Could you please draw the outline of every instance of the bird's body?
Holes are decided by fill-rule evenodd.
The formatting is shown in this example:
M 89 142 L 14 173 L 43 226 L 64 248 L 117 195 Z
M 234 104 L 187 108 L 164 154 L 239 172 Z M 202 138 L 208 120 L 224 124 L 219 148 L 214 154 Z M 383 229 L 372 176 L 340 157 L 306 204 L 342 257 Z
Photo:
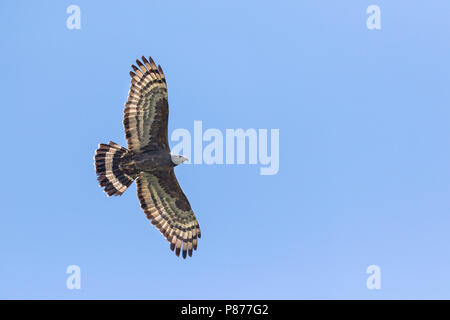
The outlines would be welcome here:
M 130 174 L 136 174 L 140 172 L 151 172 L 164 169 L 167 170 L 177 165 L 172 161 L 171 154 L 165 150 L 157 150 L 155 151 L 147 151 L 140 153 L 134 154 L 132 153 L 122 159 L 121 163 L 119 163 L 119 167 L 123 169 Z
M 175 250 L 177 257 L 183 250 L 183 257 L 192 256 L 192 252 L 197 249 L 197 240 L 201 235 L 199 225 L 188 201 L 177 181 L 174 171 L 174 167 L 188 160 L 182 156 L 171 154 L 168 142 L 168 102 L 166 82 L 164 74 L 160 66 L 157 67 L 151 58 L 142 57 L 142 61 L 136 60 L 138 67 L 132 65 L 133 70 L 130 74 L 132 79 L 128 100 L 125 105 L 123 122 L 129 149 L 124 148 L 113 142 L 106 144 L 100 144 L 95 156 L 95 165 L 100 185 L 108 195 L 121 195 L 136 180 L 138 197 L 141 203 L 141 207 L 153 224 L 157 227 L 170 243 L 171 250 Z

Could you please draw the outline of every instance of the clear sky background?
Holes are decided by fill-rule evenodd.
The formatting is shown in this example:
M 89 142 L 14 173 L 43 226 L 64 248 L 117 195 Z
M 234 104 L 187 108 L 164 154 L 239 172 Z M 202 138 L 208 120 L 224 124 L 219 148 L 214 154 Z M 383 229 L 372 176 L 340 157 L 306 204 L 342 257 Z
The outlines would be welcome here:
M 76 1 L 2 1 L 0 5 L 1 67 L 0 87 L 2 102 L 1 149 L 0 298 L 117 299 L 212 299 L 216 298 L 263 299 L 355 298 L 360 299 L 425 298 L 450 298 L 450 125 L 450 1 L 444 1 L 221 1 Z M 145 217 L 137 200 L 135 184 L 121 197 L 109 198 L 98 188 L 92 158 L 98 143 L 111 140 L 126 146 L 122 124 L 123 108 L 128 93 L 130 64 L 143 54 L 152 56 L 164 69 L 168 81 L 170 110 L 169 133 L 178 128 L 193 129 L 193 120 L 203 120 L 203 128 L 263 128 L 280 130 L 280 170 L 276 176 L 261 176 L 257 165 L 183 165 L 175 172 L 200 222 L 203 236 L 193 259 L 179 260 L 170 250 L 167 242 Z M 66 267 L 75 264 L 81 267 L 81 290 L 66 289 Z M 375 264 L 381 268 L 381 290 L 366 289 L 366 267 Z M 73 3 L 81 7 L 81 30 L 66 29 L 67 7 Z M 380 5 L 382 30 L 368 30 L 366 8 L 372 4 Z

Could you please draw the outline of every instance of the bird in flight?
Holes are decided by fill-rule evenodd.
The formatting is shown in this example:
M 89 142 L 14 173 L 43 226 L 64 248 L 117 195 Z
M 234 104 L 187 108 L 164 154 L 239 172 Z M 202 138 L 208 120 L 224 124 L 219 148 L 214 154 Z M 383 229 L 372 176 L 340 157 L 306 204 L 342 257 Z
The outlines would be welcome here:
M 141 206 L 147 217 L 159 230 L 169 242 L 171 250 L 179 257 L 181 250 L 184 259 L 187 255 L 192 256 L 193 250 L 197 250 L 197 241 L 201 236 L 200 227 L 188 201 L 179 184 L 174 172 L 174 167 L 186 161 L 184 156 L 171 154 L 168 142 L 168 98 L 166 81 L 162 68 L 156 65 L 150 56 L 148 60 L 143 56 L 142 61 L 136 60 L 137 66 L 132 65 L 131 78 L 131 84 L 127 101 L 125 105 L 123 122 L 128 148 L 127 149 L 111 141 L 107 144 L 99 144 L 94 157 L 97 177 L 100 185 L 109 196 L 122 195 L 135 179 L 137 186 L 137 193 Z

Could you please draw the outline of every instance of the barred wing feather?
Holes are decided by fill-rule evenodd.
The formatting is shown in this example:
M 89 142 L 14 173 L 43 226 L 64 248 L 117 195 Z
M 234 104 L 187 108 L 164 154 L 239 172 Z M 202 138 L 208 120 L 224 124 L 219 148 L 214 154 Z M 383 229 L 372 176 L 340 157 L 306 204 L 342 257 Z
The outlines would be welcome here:
M 168 137 L 168 102 L 167 89 L 165 77 L 161 67 L 157 67 L 150 56 L 148 60 L 142 56 L 142 61 L 136 60 L 137 66 L 132 65 L 133 71 L 130 71 L 131 83 L 128 99 L 125 105 L 123 122 L 129 150 L 135 152 L 166 149 L 169 150 Z
M 138 175 L 137 184 L 137 192 L 142 208 L 146 214 L 148 219 L 157 227 L 170 243 L 171 250 L 176 252 L 179 257 L 181 250 L 185 259 L 187 255 L 192 256 L 192 252 L 197 249 L 197 239 L 201 237 L 200 227 L 188 201 L 177 180 L 173 169 L 157 171 L 152 173 L 142 172 Z

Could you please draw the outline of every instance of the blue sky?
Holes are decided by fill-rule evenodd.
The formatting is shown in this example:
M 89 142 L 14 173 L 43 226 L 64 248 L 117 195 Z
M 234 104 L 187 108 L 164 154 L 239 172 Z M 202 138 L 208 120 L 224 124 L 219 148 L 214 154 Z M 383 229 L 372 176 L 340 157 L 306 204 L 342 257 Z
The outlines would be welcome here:
M 450 29 L 448 1 L 269 1 L 129 1 L 121 3 L 81 1 L 2 1 L 0 5 L 3 119 L 2 124 L 0 255 L 0 298 L 56 299 L 263 299 L 338 299 L 450 298 L 450 232 L 450 107 Z M 122 123 L 123 107 L 128 92 L 130 64 L 143 54 L 154 58 L 164 69 L 168 81 L 170 110 L 169 133 L 178 128 L 193 129 L 193 122 L 201 119 L 204 128 L 263 128 L 280 130 L 280 170 L 275 176 L 261 176 L 257 165 L 183 165 L 175 172 L 200 222 L 203 236 L 193 259 L 177 259 L 163 237 L 146 219 L 137 200 L 135 184 L 119 198 L 107 198 L 97 185 L 92 158 L 98 143 L 112 140 L 126 147 Z M 366 267 L 374 264 L 381 268 L 381 290 L 366 289 Z M 70 264 L 81 267 L 81 290 L 66 289 L 66 269 Z M 73 3 L 81 7 L 81 30 L 66 29 L 67 7 Z M 366 8 L 371 4 L 380 5 L 382 30 L 368 30 Z

